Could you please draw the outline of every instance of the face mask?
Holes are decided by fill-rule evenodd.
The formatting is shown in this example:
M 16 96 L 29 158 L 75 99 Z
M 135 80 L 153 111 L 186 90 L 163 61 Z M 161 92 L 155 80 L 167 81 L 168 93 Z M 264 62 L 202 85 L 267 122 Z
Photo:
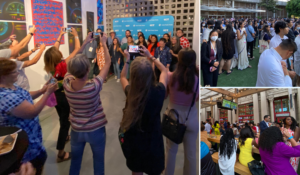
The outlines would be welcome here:
M 206 24 L 201 25 L 204 27 L 205 25 Z
M 300 27 L 297 27 L 297 30 L 300 30 Z
M 212 36 L 211 39 L 212 41 L 216 41 L 218 38 L 218 36 Z
M 212 29 L 215 27 L 213 26 L 208 27 L 211 29 Z

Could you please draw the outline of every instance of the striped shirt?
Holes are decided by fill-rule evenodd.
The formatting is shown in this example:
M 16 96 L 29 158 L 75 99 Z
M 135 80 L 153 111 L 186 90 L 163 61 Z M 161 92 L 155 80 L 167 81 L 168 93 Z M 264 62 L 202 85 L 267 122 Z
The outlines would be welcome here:
M 73 90 L 70 82 L 76 78 L 69 73 L 68 72 L 65 76 L 63 84 L 66 96 L 70 106 L 70 117 L 69 117 L 71 124 L 73 130 L 77 132 L 91 132 L 104 127 L 107 123 L 100 98 L 100 91 L 102 90 L 103 80 L 99 75 L 93 79 L 88 81 L 82 89 L 78 91 Z

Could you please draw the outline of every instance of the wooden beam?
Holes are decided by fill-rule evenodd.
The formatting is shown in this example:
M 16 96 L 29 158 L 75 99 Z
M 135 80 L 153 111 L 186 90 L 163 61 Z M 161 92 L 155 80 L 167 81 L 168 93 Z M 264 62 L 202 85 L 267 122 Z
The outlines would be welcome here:
M 238 95 L 235 93 L 233 93 L 229 91 L 225 90 L 221 88 L 209 88 L 207 89 L 218 93 L 232 97 L 236 97 Z
M 257 93 L 265 91 L 270 90 L 270 88 L 262 89 L 263 88 L 260 88 L 256 89 L 248 89 L 237 94 L 238 99 L 239 98 L 243 97 Z

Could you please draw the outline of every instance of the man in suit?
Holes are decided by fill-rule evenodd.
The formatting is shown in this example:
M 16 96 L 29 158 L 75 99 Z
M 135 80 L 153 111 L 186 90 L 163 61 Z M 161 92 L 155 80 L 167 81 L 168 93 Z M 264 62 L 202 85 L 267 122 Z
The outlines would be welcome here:
M 271 126 L 270 120 L 270 116 L 269 115 L 265 115 L 264 118 L 264 120 L 260 122 L 259 127 L 260 125 L 260 134 L 266 129 L 270 126 Z

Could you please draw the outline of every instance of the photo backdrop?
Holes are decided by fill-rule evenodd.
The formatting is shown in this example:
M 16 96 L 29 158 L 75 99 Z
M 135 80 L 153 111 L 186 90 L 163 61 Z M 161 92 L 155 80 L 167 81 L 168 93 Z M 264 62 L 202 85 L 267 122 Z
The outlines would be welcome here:
M 25 15 L 25 13 L 24 0 L 0 0 L 0 20 L 9 20 L 20 21 L 24 21 L 26 20 Z
M 140 30 L 144 33 L 146 41 L 148 39 L 149 35 L 150 35 L 154 34 L 158 36 L 158 39 L 164 36 L 163 35 L 163 34 L 171 32 L 173 34 L 170 36 L 173 36 L 174 21 L 174 17 L 169 15 L 167 16 L 162 16 L 142 17 L 122 18 L 115 18 L 113 21 L 113 30 L 116 32 L 117 36 L 121 39 L 126 36 L 125 35 L 125 30 L 130 30 L 132 35 L 135 40 L 137 39 L 137 34 Z
M 68 25 L 68 28 L 72 28 L 70 27 L 76 28 L 77 32 L 78 32 L 78 36 L 80 41 L 81 46 L 83 42 L 83 35 L 82 26 L 72 25 Z M 70 54 L 74 51 L 75 45 L 75 41 L 74 43 L 75 39 L 74 36 L 72 34 L 68 33 L 69 41 L 69 52 Z
M 81 24 L 82 22 L 82 13 L 81 0 L 66 0 L 67 16 L 67 23 L 74 23 Z
M 32 16 L 33 22 L 36 26 L 37 30 L 34 36 L 34 44 L 38 43 L 43 44 L 41 43 L 45 43 L 46 46 L 50 46 L 54 45 L 60 33 L 61 27 L 65 26 L 64 25 L 63 20 L 63 4 L 60 2 L 58 2 L 50 0 L 32 0 Z M 61 39 L 61 44 L 64 44 L 64 35 Z
M 95 32 L 94 25 L 94 12 L 87 12 L 87 34 L 90 32 Z

